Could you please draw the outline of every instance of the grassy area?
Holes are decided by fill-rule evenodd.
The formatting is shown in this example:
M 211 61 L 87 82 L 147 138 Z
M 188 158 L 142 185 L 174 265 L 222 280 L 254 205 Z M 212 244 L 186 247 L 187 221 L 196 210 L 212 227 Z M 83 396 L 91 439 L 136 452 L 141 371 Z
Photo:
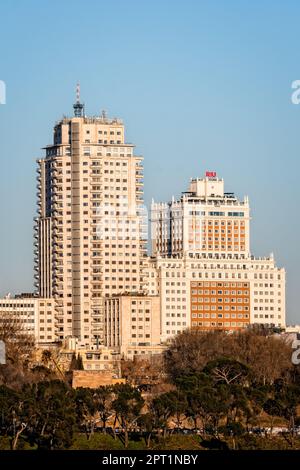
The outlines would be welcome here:
M 300 450 L 300 438 L 298 437 L 292 441 L 290 437 L 286 438 L 283 436 L 264 437 L 252 435 L 248 435 L 242 436 L 233 440 L 232 438 L 218 439 L 211 437 L 204 438 L 196 435 L 172 435 L 165 438 L 152 438 L 149 450 L 196 450 L 200 451 L 211 450 L 227 450 L 231 449 L 244 450 Z M 95 433 L 88 440 L 85 434 L 77 433 L 74 437 L 73 443 L 69 450 L 124 450 L 124 446 L 122 440 L 118 437 L 115 438 L 108 434 Z M 130 438 L 128 450 L 147 450 L 145 439 L 137 436 L 136 438 Z M 36 446 L 33 447 L 27 442 L 20 438 L 18 445 L 18 450 L 36 450 Z M 10 440 L 6 437 L 0 437 L 0 450 L 10 450 Z

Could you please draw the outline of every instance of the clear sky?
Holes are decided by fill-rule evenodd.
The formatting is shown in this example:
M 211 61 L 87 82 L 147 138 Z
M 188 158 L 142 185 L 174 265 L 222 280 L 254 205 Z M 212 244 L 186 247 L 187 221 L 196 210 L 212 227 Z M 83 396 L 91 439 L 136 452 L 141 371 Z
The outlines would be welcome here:
M 76 81 L 80 81 L 87 114 L 98 114 L 104 107 L 109 115 L 123 118 L 127 129 L 127 141 L 135 143 L 145 160 L 145 199 L 167 200 L 185 190 L 190 176 L 202 176 L 205 170 L 214 170 L 225 179 L 226 190 L 249 195 L 252 211 L 251 245 L 253 254 L 260 256 L 274 252 L 277 263 L 287 269 L 288 322 L 300 323 L 298 296 L 300 276 L 299 233 L 299 203 L 300 107 L 291 103 L 291 82 L 300 78 L 299 19 L 300 5 L 297 1 L 246 1 L 154 0 L 76 1 L 1 0 L 0 9 L 0 79 L 5 81 L 7 89 L 7 104 L 0 106 L 0 155 L 1 159 L 0 186 L 0 294 L 32 290 L 33 268 L 33 222 L 36 198 L 36 172 L 35 159 L 43 155 L 41 147 L 51 142 L 53 125 L 64 114 L 72 114 Z

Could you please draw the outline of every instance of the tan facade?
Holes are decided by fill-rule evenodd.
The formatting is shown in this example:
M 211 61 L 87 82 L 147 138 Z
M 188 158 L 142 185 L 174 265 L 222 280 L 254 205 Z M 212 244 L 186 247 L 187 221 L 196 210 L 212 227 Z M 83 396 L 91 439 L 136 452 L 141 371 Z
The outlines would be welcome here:
M 141 286 L 141 267 L 145 253 L 145 240 L 140 235 L 141 227 L 140 208 L 143 203 L 143 175 L 142 158 L 133 154 L 134 145 L 125 143 L 124 126 L 119 119 L 109 119 L 104 115 L 91 118 L 81 115 L 71 118 L 64 118 L 55 126 L 53 143 L 45 148 L 46 157 L 38 161 L 38 216 L 36 220 L 36 286 L 40 296 L 52 296 L 55 300 L 57 340 L 73 335 L 80 339 L 82 345 L 103 344 L 104 297 L 128 291 L 138 292 Z
M 76 356 L 80 355 L 83 364 L 84 370 L 91 371 L 109 371 L 119 376 L 120 374 L 120 363 L 119 365 L 120 356 L 116 350 L 112 348 L 102 347 L 94 347 L 87 349 L 79 348 L 76 346 L 71 349 L 67 349 L 63 348 L 59 350 L 59 361 L 62 366 L 63 370 L 68 370 L 72 360 L 74 352 Z
M 266 258 L 256 258 L 250 257 L 246 259 L 241 256 L 226 259 L 212 258 L 211 259 L 195 257 L 172 258 L 168 257 L 158 257 L 150 259 L 145 270 L 145 280 L 144 289 L 151 295 L 156 295 L 160 296 L 161 314 L 161 342 L 167 341 L 175 335 L 188 328 L 207 329 L 223 328 L 230 331 L 246 327 L 248 322 L 252 323 L 273 325 L 279 327 L 285 327 L 286 317 L 285 294 L 285 270 L 276 266 L 273 256 Z M 222 309 L 216 317 L 212 316 L 220 310 L 211 308 L 219 303 L 218 298 L 222 299 L 221 305 Z M 200 296 L 192 291 L 199 290 L 193 284 L 204 283 Z M 219 291 L 226 292 L 236 291 L 235 295 L 223 294 L 219 296 L 210 291 Z M 196 298 L 200 300 L 202 295 L 203 302 L 193 302 Z M 217 289 L 218 283 L 225 287 Z M 217 302 L 211 302 L 212 297 Z M 231 303 L 235 309 L 231 310 Z M 200 311 L 200 304 L 204 307 Z M 247 296 L 243 292 L 247 290 Z M 197 320 L 193 315 L 197 314 Z M 216 325 L 217 322 L 224 325 Z M 231 289 L 230 284 L 234 284 Z M 197 321 L 197 325 L 192 323 Z
M 116 348 L 123 355 L 130 358 L 138 354 L 153 354 L 160 353 L 163 348 L 160 341 L 161 334 L 160 327 L 160 300 L 158 296 L 132 295 L 126 296 L 118 296 L 106 299 L 105 304 L 105 333 L 107 346 Z
M 152 255 L 165 256 L 181 256 L 186 255 L 211 256 L 217 253 L 221 257 L 238 254 L 247 257 L 250 253 L 249 224 L 250 219 L 248 198 L 246 196 L 243 201 L 239 201 L 232 193 L 224 193 L 224 181 L 215 176 L 214 177 L 197 178 L 191 180 L 188 191 L 184 192 L 180 200 L 167 203 L 152 203 L 151 210 Z
M 230 332 L 247 327 L 250 322 L 285 327 L 285 270 L 276 267 L 273 257 L 256 259 L 250 253 L 250 210 L 248 196 L 241 201 L 232 193 L 224 192 L 224 181 L 213 172 L 207 172 L 204 178 L 191 179 L 188 189 L 179 200 L 172 199 L 169 203 L 151 203 L 151 219 L 152 259 L 146 256 L 145 212 L 143 206 L 143 176 L 142 157 L 134 155 L 134 146 L 125 142 L 124 124 L 118 119 L 108 119 L 104 113 L 97 117 L 85 117 L 82 106 L 79 101 L 74 105 L 75 117 L 64 118 L 55 125 L 53 143 L 45 148 L 45 158 L 38 160 L 38 215 L 35 228 L 36 252 L 36 283 L 38 294 L 42 297 L 54 299 L 54 332 L 56 340 L 61 341 L 69 337 L 77 338 L 80 350 L 103 349 L 128 357 L 138 354 L 154 354 L 163 350 L 163 344 L 186 328 L 207 329 L 222 328 Z M 100 364 L 101 360 L 97 357 L 95 364 Z
M 97 388 L 101 386 L 105 386 L 114 385 L 120 383 L 125 383 L 125 379 L 118 378 L 110 372 L 104 371 L 100 373 L 96 371 L 74 371 L 72 377 L 72 387 L 76 389 L 80 387 L 87 388 Z
M 174 198 L 168 203 L 151 203 L 151 229 L 153 257 L 145 270 L 146 276 L 144 287 L 147 293 L 160 296 L 161 308 L 161 339 L 166 342 L 173 336 L 188 328 L 203 330 L 221 328 L 231 332 L 244 328 L 250 323 L 267 324 L 285 328 L 285 270 L 276 267 L 272 254 L 269 258 L 254 258 L 250 252 L 250 210 L 248 198 L 240 201 L 231 193 L 224 192 L 224 181 L 218 178 L 215 172 L 207 172 L 205 177 L 192 179 L 188 189 L 177 202 Z
M 8 315 L 20 328 L 22 332 L 26 332 L 34 337 L 37 344 L 43 344 L 52 343 L 56 341 L 55 328 L 55 321 L 54 300 L 50 298 L 23 297 L 13 298 L 8 297 L 0 299 L 0 316 L 4 316 Z

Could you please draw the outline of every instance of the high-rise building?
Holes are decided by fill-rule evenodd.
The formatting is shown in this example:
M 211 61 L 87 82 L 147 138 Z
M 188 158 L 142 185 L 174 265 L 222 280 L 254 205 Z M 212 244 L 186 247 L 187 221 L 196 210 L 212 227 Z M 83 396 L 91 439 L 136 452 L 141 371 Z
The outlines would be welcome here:
M 215 172 L 206 172 L 205 178 L 197 178 L 191 180 L 188 191 L 184 192 L 179 200 L 172 199 L 170 203 L 158 203 L 152 202 L 151 210 L 152 234 L 152 254 L 166 256 L 198 255 L 205 257 L 217 256 L 224 257 L 231 257 L 237 255 L 241 257 L 246 257 L 250 255 L 249 223 L 250 219 L 248 198 L 246 196 L 242 202 L 232 193 L 224 193 L 224 180 L 218 178 Z
M 134 145 L 125 142 L 125 130 L 121 120 L 108 118 L 104 112 L 99 116 L 87 117 L 78 94 L 74 109 L 74 117 L 65 117 L 55 124 L 53 143 L 45 147 L 45 157 L 38 160 L 38 213 L 35 226 L 36 261 L 35 268 L 36 285 L 38 297 L 53 300 L 54 322 L 51 334 L 59 341 L 72 336 L 78 346 L 87 350 L 101 348 L 132 357 L 136 354 L 154 354 L 160 351 L 173 336 L 188 328 L 204 330 L 221 329 L 231 332 L 245 328 L 252 323 L 260 323 L 281 327 L 285 327 L 285 270 L 276 266 L 273 255 L 267 258 L 255 258 L 250 251 L 250 211 L 248 197 L 239 200 L 233 193 L 225 192 L 223 179 L 218 178 L 215 172 L 207 172 L 204 178 L 192 178 L 188 188 L 179 199 L 164 203 L 151 203 L 151 218 L 152 257 L 148 259 L 146 249 L 147 238 L 145 219 L 147 215 L 143 203 L 143 174 L 142 157 L 134 155 Z M 38 327 L 43 328 L 43 317 Z
M 35 226 L 35 273 L 37 293 L 42 297 L 54 297 L 57 339 L 61 340 L 68 336 L 76 336 L 83 345 L 103 345 L 104 298 L 127 292 L 139 292 L 141 288 L 141 266 L 146 255 L 146 242 L 143 233 L 143 174 L 142 157 L 134 155 L 134 145 L 125 142 L 124 126 L 120 118 L 109 119 L 104 112 L 99 116 L 87 117 L 78 94 L 74 109 L 74 117 L 65 117 L 54 125 L 53 143 L 45 147 L 45 157 L 38 160 L 38 213 Z
M 207 172 L 205 178 L 192 179 L 189 188 L 177 202 L 174 198 L 170 203 L 152 203 L 151 212 L 151 227 L 153 256 L 145 270 L 145 289 L 149 295 L 160 296 L 161 314 L 161 341 L 166 341 L 187 328 L 202 330 L 219 329 L 231 332 L 245 328 L 251 323 L 272 325 L 276 327 L 285 327 L 285 270 L 276 266 L 273 255 L 267 258 L 255 258 L 250 251 L 250 222 L 248 197 L 241 201 L 232 193 L 224 193 L 224 181 L 218 178 L 215 172 Z

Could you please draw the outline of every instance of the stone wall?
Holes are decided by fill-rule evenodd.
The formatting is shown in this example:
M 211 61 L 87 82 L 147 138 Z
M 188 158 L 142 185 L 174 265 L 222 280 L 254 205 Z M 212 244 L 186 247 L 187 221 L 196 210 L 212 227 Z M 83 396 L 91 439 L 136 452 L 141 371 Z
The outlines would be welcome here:
M 83 371 L 79 370 L 77 371 L 73 371 L 72 382 L 72 387 L 75 388 L 83 387 L 86 388 L 97 388 L 101 386 L 117 384 L 118 383 L 125 383 L 125 379 L 121 378 L 116 378 L 115 374 L 113 374 L 109 371 Z

